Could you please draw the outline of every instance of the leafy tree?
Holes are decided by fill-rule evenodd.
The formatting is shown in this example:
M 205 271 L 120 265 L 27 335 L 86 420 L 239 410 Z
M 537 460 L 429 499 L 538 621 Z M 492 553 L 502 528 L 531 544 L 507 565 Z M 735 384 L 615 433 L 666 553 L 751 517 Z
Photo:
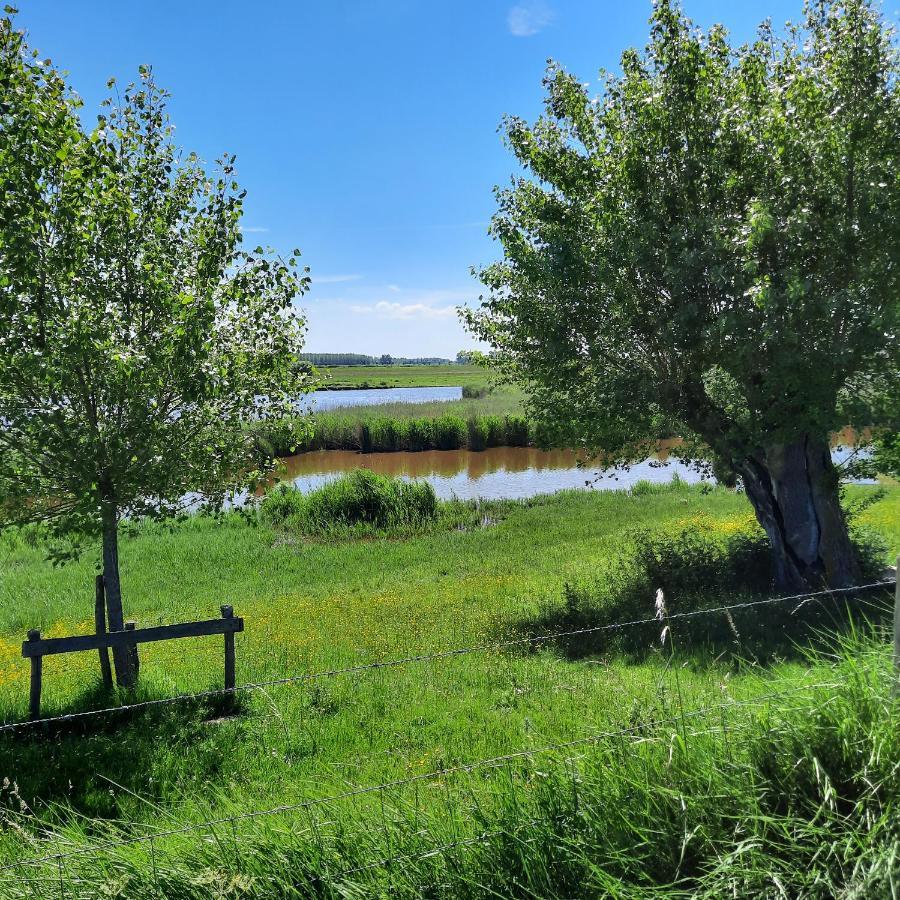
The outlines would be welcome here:
M 286 261 L 243 249 L 240 225 L 243 195 L 233 179 L 233 156 L 222 159 L 219 175 L 207 175 L 195 154 L 182 155 L 174 145 L 163 92 L 145 67 L 119 103 L 106 102 L 95 128 L 87 132 L 79 117 L 80 102 L 50 63 L 40 61 L 8 18 L 0 20 L 0 424 L 0 525 L 42 521 L 55 536 L 102 534 L 102 556 L 110 629 L 124 628 L 118 560 L 118 525 L 123 517 L 173 515 L 187 498 L 218 505 L 267 470 L 272 462 L 249 436 L 248 421 L 293 418 L 297 392 L 308 386 L 295 364 L 305 327 L 291 302 L 307 288 L 308 277 L 296 268 L 296 254 Z M 115 654 L 119 683 L 131 682 L 127 652 Z
M 852 465 L 853 473 L 861 477 L 873 478 L 880 474 L 900 480 L 900 431 L 887 429 L 879 432 L 874 438 L 871 445 L 871 455 L 867 458 L 855 460 Z
M 383 354 L 379 359 L 379 364 L 384 366 L 388 366 L 393 365 L 394 361 L 392 356 L 388 354 Z
M 505 136 L 527 174 L 497 193 L 499 208 L 491 226 L 505 257 L 480 273 L 489 292 L 480 309 L 466 315 L 470 330 L 496 348 L 495 364 L 526 388 L 531 412 L 557 441 L 604 452 L 605 459 L 624 463 L 647 454 L 670 427 L 687 439 L 686 456 L 707 459 L 727 482 L 740 479 L 771 542 L 780 587 L 847 586 L 857 573 L 829 450 L 829 432 L 849 410 L 863 423 L 872 400 L 897 389 L 900 366 L 900 234 L 898 61 L 892 33 L 868 0 L 809 2 L 802 26 L 788 26 L 781 36 L 763 23 L 753 44 L 732 49 L 721 26 L 700 34 L 671 0 L 658 0 L 652 16 L 649 46 L 621 56 L 621 75 L 606 75 L 602 95 L 592 100 L 584 84 L 555 64 L 547 69 L 545 114 L 533 125 L 510 117 Z

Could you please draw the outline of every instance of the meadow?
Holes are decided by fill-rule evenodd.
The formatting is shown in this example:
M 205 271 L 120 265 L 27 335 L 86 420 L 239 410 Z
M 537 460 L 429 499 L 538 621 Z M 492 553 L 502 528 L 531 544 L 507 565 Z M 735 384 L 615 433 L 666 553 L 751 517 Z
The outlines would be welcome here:
M 143 522 L 122 542 L 122 574 L 127 612 L 142 625 L 214 616 L 228 602 L 247 624 L 237 643 L 238 684 L 268 682 L 231 698 L 213 697 L 0 734 L 0 867 L 31 856 L 75 853 L 42 866 L 2 870 L 0 897 L 53 896 L 177 897 L 559 896 L 715 896 L 787 883 L 792 896 L 827 896 L 836 885 L 852 885 L 871 897 L 895 882 L 900 708 L 891 697 L 889 644 L 860 620 L 836 639 L 843 604 L 775 646 L 767 633 L 787 619 L 767 606 L 706 629 L 673 618 L 665 645 L 659 642 L 661 621 L 637 627 L 631 643 L 529 642 L 529 634 L 621 621 L 624 599 L 653 619 L 653 591 L 623 594 L 616 584 L 633 578 L 622 553 L 635 527 L 663 536 L 702 533 L 715 543 L 756 539 L 746 498 L 731 491 L 677 485 L 620 492 L 572 492 L 520 502 L 441 504 L 433 518 L 406 527 L 305 533 L 287 518 L 195 517 L 170 528 Z M 31 626 L 53 635 L 90 631 L 95 553 L 62 568 L 52 567 L 31 534 L 3 537 L 0 549 L 0 720 L 13 722 L 27 714 L 27 674 L 18 645 Z M 143 646 L 138 700 L 212 688 L 221 680 L 221 638 Z M 46 715 L 117 703 L 98 689 L 96 654 L 84 653 L 45 660 Z M 884 562 L 900 552 L 900 488 L 888 487 L 885 496 L 859 513 L 857 521 L 881 533 Z M 726 580 L 697 583 L 703 605 L 747 600 Z M 182 832 L 180 827 L 275 808 L 278 814 L 233 819 Z M 142 836 L 143 842 L 84 853 L 84 846 Z M 686 610 L 675 581 L 666 593 L 671 610 Z M 873 488 L 853 487 L 850 502 L 873 498 Z M 412 659 L 466 646 L 478 652 Z M 397 666 L 364 666 L 398 659 L 410 660 Z M 320 674 L 275 685 L 278 678 Z M 826 859 L 816 847 L 834 845 Z
M 331 366 L 316 367 L 324 377 L 324 382 L 319 388 L 329 390 L 372 388 L 450 386 L 483 385 L 489 377 L 485 369 L 474 365 L 447 364 L 443 365 Z

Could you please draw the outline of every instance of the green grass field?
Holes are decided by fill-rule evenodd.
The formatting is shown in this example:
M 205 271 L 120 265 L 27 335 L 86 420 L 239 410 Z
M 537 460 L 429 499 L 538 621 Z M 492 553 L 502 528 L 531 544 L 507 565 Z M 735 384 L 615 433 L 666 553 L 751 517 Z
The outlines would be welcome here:
M 482 385 L 490 380 L 490 373 L 484 369 L 473 365 L 443 365 L 401 366 L 352 366 L 320 367 L 319 371 L 326 377 L 322 388 L 331 389 L 358 388 L 415 387 Z
M 746 856 L 732 862 L 749 884 L 766 870 L 802 873 L 804 840 L 848 838 L 859 858 L 883 867 L 883 829 L 897 829 L 896 808 L 850 834 L 851 808 L 827 804 L 847 787 L 816 784 L 880 745 L 867 777 L 875 783 L 897 748 L 896 708 L 889 705 L 889 654 L 866 645 L 839 671 L 828 657 L 811 665 L 792 654 L 761 665 L 735 663 L 735 646 L 679 646 L 681 630 L 673 623 L 675 658 L 659 646 L 654 624 L 641 659 L 600 652 L 576 658 L 552 651 L 493 650 L 266 687 L 245 695 L 234 717 L 223 703 L 200 701 L 0 739 L 0 864 L 105 841 L 415 778 L 413 782 L 269 816 L 210 827 L 23 870 L 0 874 L 0 897 L 60 897 L 59 871 L 73 895 L 137 897 L 330 896 L 650 896 L 638 887 L 670 884 L 672 898 L 722 875 L 718 854 L 747 837 Z M 681 487 L 643 492 L 580 492 L 484 507 L 468 524 L 409 536 L 319 539 L 228 520 L 194 519 L 171 530 L 147 525 L 122 543 L 122 574 L 127 613 L 142 625 L 217 616 L 220 603 L 231 603 L 247 624 L 237 643 L 238 683 L 333 670 L 495 641 L 563 604 L 565 584 L 590 576 L 615 553 L 628 527 L 678 528 L 703 515 L 725 534 L 748 523 L 749 507 L 741 494 Z M 26 717 L 27 668 L 18 651 L 27 628 L 40 627 L 48 636 L 91 631 L 95 557 L 55 569 L 25 540 L 0 542 L 0 721 Z M 155 698 L 216 686 L 223 675 L 220 637 L 142 646 L 140 698 Z M 109 703 L 98 690 L 95 652 L 45 659 L 45 713 L 56 714 Z M 659 719 L 669 723 L 640 733 L 490 767 L 433 776 L 429 774 L 498 756 L 629 728 Z M 766 805 L 767 781 L 784 772 L 786 797 L 826 797 L 808 836 L 789 824 L 800 809 Z M 900 550 L 900 488 L 893 487 L 862 518 L 888 538 L 891 558 Z M 837 734 L 831 715 L 844 722 L 845 743 L 800 775 L 787 764 Z M 815 690 L 753 707 L 744 701 L 821 682 L 829 683 L 827 704 Z M 695 719 L 685 713 L 709 704 L 716 714 Z M 857 712 L 879 707 L 875 726 Z M 411 858 L 380 866 L 380 858 Z

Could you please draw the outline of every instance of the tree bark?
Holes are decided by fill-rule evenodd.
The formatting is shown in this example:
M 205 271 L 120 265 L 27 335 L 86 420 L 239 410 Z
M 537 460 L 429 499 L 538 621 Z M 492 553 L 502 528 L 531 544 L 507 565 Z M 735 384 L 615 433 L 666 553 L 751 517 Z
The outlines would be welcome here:
M 103 570 L 109 631 L 124 631 L 124 620 L 119 572 L 118 549 L 118 511 L 114 500 L 108 494 L 102 505 L 103 543 Z M 127 648 L 113 648 L 113 658 L 117 684 L 122 687 L 131 688 L 134 684 L 134 673 L 130 654 Z
M 739 463 L 737 467 L 758 520 L 770 539 L 773 556 L 776 587 L 780 590 L 797 592 L 850 586 L 857 582 L 858 570 L 839 498 L 839 477 L 831 459 L 829 446 L 825 440 L 809 435 L 790 443 L 768 445 Z

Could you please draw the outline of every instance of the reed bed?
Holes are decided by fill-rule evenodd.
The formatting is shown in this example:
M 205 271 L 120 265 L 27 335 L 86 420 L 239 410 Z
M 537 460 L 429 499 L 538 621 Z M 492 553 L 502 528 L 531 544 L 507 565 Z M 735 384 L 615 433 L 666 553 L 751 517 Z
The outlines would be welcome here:
M 314 450 L 350 450 L 362 452 L 378 452 L 440 450 L 479 450 L 500 446 L 527 446 L 539 440 L 536 430 L 521 411 L 521 396 L 514 392 L 496 391 L 456 401 L 415 404 L 404 403 L 338 408 L 314 414 L 311 428 L 298 436 L 293 424 L 268 423 L 257 428 L 257 435 L 278 457 Z

